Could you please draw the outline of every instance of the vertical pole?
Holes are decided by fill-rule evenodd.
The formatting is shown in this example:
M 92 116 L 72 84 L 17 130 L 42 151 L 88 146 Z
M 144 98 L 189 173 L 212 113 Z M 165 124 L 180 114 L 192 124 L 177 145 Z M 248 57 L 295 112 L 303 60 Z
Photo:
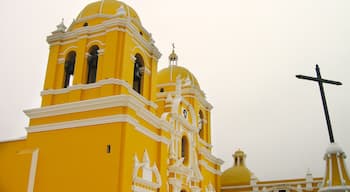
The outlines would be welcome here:
M 325 116 L 327 124 L 328 130 L 330 141 L 332 143 L 334 143 L 334 139 L 332 129 L 329 115 L 328 110 L 327 104 L 324 91 L 323 84 L 321 80 L 322 78 L 320 72 L 319 66 L 316 63 L 316 69 L 317 77 L 319 81 L 318 82 L 321 94 L 323 105 Z

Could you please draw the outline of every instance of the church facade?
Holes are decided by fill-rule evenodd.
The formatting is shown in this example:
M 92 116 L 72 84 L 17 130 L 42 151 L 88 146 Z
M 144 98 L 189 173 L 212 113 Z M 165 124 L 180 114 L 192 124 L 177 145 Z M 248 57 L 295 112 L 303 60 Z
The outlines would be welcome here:
M 142 25 L 137 13 L 125 3 L 114 0 L 105 0 L 92 3 L 84 8 L 73 23 L 67 29 L 62 21 L 47 39 L 50 48 L 41 106 L 34 109 L 25 110 L 25 114 L 31 119 L 27 129 L 27 138 L 0 142 L 0 191 L 18 192 L 77 191 L 132 191 L 136 192 L 157 191 L 187 192 L 192 191 L 220 191 L 220 167 L 223 161 L 212 155 L 210 116 L 212 106 L 206 99 L 197 80 L 190 71 L 177 65 L 177 56 L 174 50 L 169 57 L 169 67 L 158 71 L 157 62 L 161 55 L 155 45 L 151 35 Z
M 50 48 L 41 106 L 24 112 L 30 119 L 26 138 L 0 142 L 0 191 L 9 192 L 68 192 L 72 191 L 135 192 L 288 192 L 344 191 L 350 190 L 350 181 L 344 160 L 346 155 L 338 145 L 332 143 L 325 154 L 326 166 L 325 178 L 313 177 L 309 171 L 304 178 L 269 181 L 259 181 L 245 165 L 246 154 L 240 149 L 233 154 L 233 166 L 221 173 L 223 161 L 212 154 L 211 133 L 211 112 L 212 106 L 206 99 L 195 76 L 187 69 L 178 65 L 178 58 L 174 49 L 169 56 L 169 67 L 158 71 L 158 61 L 161 55 L 155 44 L 151 34 L 144 27 L 134 9 L 122 2 L 115 0 L 102 0 L 87 5 L 67 29 L 62 21 L 47 39 Z

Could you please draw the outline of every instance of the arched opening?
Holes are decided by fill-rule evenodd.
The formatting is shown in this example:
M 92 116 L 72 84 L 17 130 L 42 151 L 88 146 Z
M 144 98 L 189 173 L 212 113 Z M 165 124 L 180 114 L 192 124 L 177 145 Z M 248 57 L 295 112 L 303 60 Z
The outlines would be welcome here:
M 183 162 L 184 165 L 188 165 L 189 157 L 189 145 L 188 138 L 186 136 L 182 136 L 181 143 L 181 157 L 184 159 Z
M 136 54 L 135 57 L 134 67 L 133 82 L 133 89 L 140 94 L 142 93 L 142 82 L 143 70 L 144 62 L 142 56 L 140 54 Z
M 98 64 L 98 53 L 99 47 L 95 45 L 89 49 L 87 61 L 88 66 L 87 75 L 87 83 L 95 83 L 96 81 L 97 70 Z
M 202 111 L 200 109 L 199 114 L 199 118 L 198 122 L 199 134 L 201 139 L 204 139 L 204 116 Z
M 63 87 L 66 88 L 73 85 L 74 73 L 75 64 L 76 58 L 76 52 L 74 51 L 72 51 L 68 53 L 65 60 L 64 71 L 64 83 Z

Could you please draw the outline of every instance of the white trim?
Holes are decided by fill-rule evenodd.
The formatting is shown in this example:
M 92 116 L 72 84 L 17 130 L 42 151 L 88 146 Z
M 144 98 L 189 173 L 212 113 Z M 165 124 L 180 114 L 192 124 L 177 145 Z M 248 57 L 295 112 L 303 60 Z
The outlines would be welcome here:
M 81 101 L 69 103 L 55 105 L 47 106 L 39 108 L 24 110 L 24 112 L 30 119 L 54 116 L 65 114 L 81 112 L 101 109 L 115 107 L 129 107 L 133 109 L 143 107 L 141 103 L 134 98 L 128 95 L 118 95 L 116 96 L 112 96 L 100 98 Z
M 101 47 L 104 47 L 105 44 L 101 41 L 99 40 L 91 40 L 93 41 L 89 41 L 86 46 L 86 48 L 90 48 L 94 45 L 98 45 L 101 50 Z M 89 38 L 92 38 L 90 35 Z
M 27 136 L 21 136 L 23 137 L 13 138 L 7 138 L 3 140 L 0 140 L 0 143 L 11 142 L 18 141 L 22 141 L 27 139 Z
M 161 142 L 168 145 L 171 142 L 166 137 L 160 136 L 157 134 L 151 131 L 147 128 L 141 125 L 140 125 L 138 121 L 132 117 L 128 115 L 112 115 L 110 116 L 92 118 L 80 120 L 76 120 L 57 123 L 53 123 L 49 124 L 33 126 L 26 127 L 27 132 L 30 133 L 59 130 L 63 129 L 72 128 L 79 128 L 79 127 L 95 125 L 111 123 L 125 122 L 130 124 L 134 126 L 136 130 L 145 135 L 156 141 Z
M 217 165 L 221 165 L 225 162 L 224 161 L 220 159 L 215 157 L 215 156 L 210 153 L 210 151 L 203 147 L 200 147 L 199 150 L 199 154 L 203 155 L 207 159 L 211 162 Z
M 196 88 L 183 88 L 182 91 L 182 96 L 185 98 L 193 98 L 198 99 L 199 102 L 203 108 L 210 111 L 213 107 L 206 99 L 203 91 L 200 90 Z M 167 96 L 167 94 L 171 94 L 172 96 L 176 95 L 175 91 L 171 91 L 173 92 L 159 92 L 156 94 L 157 98 L 157 101 L 161 101 L 165 99 Z M 176 86 L 176 83 L 165 83 L 163 84 L 159 84 L 155 87 L 159 88 L 163 88 L 167 86 Z
M 101 109 L 115 107 L 128 107 L 134 110 L 138 116 L 157 128 L 165 131 L 169 131 L 170 127 L 169 123 L 159 118 L 152 113 L 145 109 L 142 103 L 133 97 L 129 95 L 117 95 L 115 96 L 111 96 L 88 100 L 69 103 L 55 105 L 34 109 L 24 110 L 25 114 L 30 118 L 39 118 L 60 115 L 64 114 L 81 112 Z
M 340 161 L 341 155 L 342 154 L 338 153 L 336 155 L 338 170 L 339 174 L 341 183 L 343 186 L 345 183 L 345 179 L 344 181 L 343 173 L 341 167 Z
M 75 46 L 71 46 L 67 48 L 66 49 L 58 55 L 62 56 L 66 56 L 69 52 L 73 50 L 74 51 L 76 52 L 76 49 L 79 47 Z
M 210 148 L 210 149 L 214 146 L 208 143 L 204 140 L 199 137 L 198 136 L 199 143 L 205 146 L 206 147 Z
M 205 169 L 214 174 L 221 176 L 222 174 L 223 173 L 219 170 L 216 170 L 216 169 L 208 165 L 206 161 L 202 160 L 199 160 L 199 164 L 203 166 Z
M 319 192 L 343 192 L 348 190 L 349 192 L 350 190 L 350 186 L 333 186 L 331 187 L 325 187 L 320 189 Z
M 27 191 L 29 192 L 33 192 L 34 190 L 35 179 L 37 167 L 38 157 L 39 150 L 38 148 L 36 149 L 32 152 L 32 158 L 31 163 L 29 176 L 28 187 Z
M 126 81 L 118 79 L 112 78 L 108 78 L 110 79 L 101 80 L 95 83 L 87 84 L 80 84 L 71 86 L 67 88 L 57 89 L 52 89 L 44 90 L 41 92 L 41 96 L 48 95 L 53 95 L 67 93 L 74 90 L 84 90 L 88 89 L 101 87 L 104 85 L 117 85 L 124 86 L 128 91 L 128 92 L 142 102 L 150 106 L 155 109 L 157 109 L 158 105 L 152 101 L 148 100 L 144 97 L 136 92 Z
M 101 23 L 94 26 L 91 26 L 79 28 L 72 31 L 68 31 L 63 34 L 54 34 L 47 37 L 47 41 L 51 46 L 56 45 L 61 45 L 66 44 L 68 39 L 73 39 L 72 42 L 76 42 L 80 38 L 92 38 L 90 34 L 94 34 L 93 37 L 105 35 L 106 31 L 112 31 L 117 28 L 118 32 L 122 27 L 127 29 L 123 29 L 125 33 L 125 31 L 136 40 L 151 53 L 152 57 L 157 60 L 160 58 L 161 54 L 154 44 L 152 40 L 146 41 L 139 33 L 138 27 L 144 30 L 147 34 L 149 34 L 141 25 L 137 27 L 129 18 L 113 18 L 109 16 L 105 16 L 98 14 L 99 15 L 94 15 L 91 18 L 95 17 L 100 18 L 102 17 L 108 19 Z M 80 19 L 79 21 L 74 23 L 80 23 Z M 87 16 L 84 20 L 88 19 Z M 87 35 L 85 36 L 82 35 Z
M 259 184 L 259 182 L 255 185 L 248 185 L 230 186 L 224 186 L 220 188 L 223 189 L 237 189 L 242 188 L 259 187 L 257 188 L 266 187 L 270 187 L 268 188 L 279 186 L 290 185 L 288 186 L 301 185 L 305 185 L 308 183 L 304 180 L 302 181 L 298 181 L 290 182 L 287 180 L 285 182 L 271 183 L 263 184 Z M 318 185 L 316 184 L 319 184 L 323 182 L 320 180 L 315 180 L 311 183 Z M 307 188 L 302 188 L 305 189 Z M 262 182 L 264 182 L 263 180 Z

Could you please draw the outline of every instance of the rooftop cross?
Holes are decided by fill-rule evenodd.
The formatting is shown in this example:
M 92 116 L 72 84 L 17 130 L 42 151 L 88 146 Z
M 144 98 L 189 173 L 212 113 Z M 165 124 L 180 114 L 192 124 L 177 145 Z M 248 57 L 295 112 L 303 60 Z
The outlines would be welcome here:
M 312 77 L 301 75 L 296 75 L 297 78 L 302 79 L 314 81 L 318 82 L 321 94 L 325 116 L 327 124 L 330 141 L 332 143 L 334 143 L 334 139 L 332 129 L 329 115 L 326 100 L 323 85 L 323 83 L 325 83 L 337 85 L 342 85 L 342 83 L 341 82 L 324 79 L 322 79 L 319 66 L 316 63 L 316 71 L 317 77 Z

